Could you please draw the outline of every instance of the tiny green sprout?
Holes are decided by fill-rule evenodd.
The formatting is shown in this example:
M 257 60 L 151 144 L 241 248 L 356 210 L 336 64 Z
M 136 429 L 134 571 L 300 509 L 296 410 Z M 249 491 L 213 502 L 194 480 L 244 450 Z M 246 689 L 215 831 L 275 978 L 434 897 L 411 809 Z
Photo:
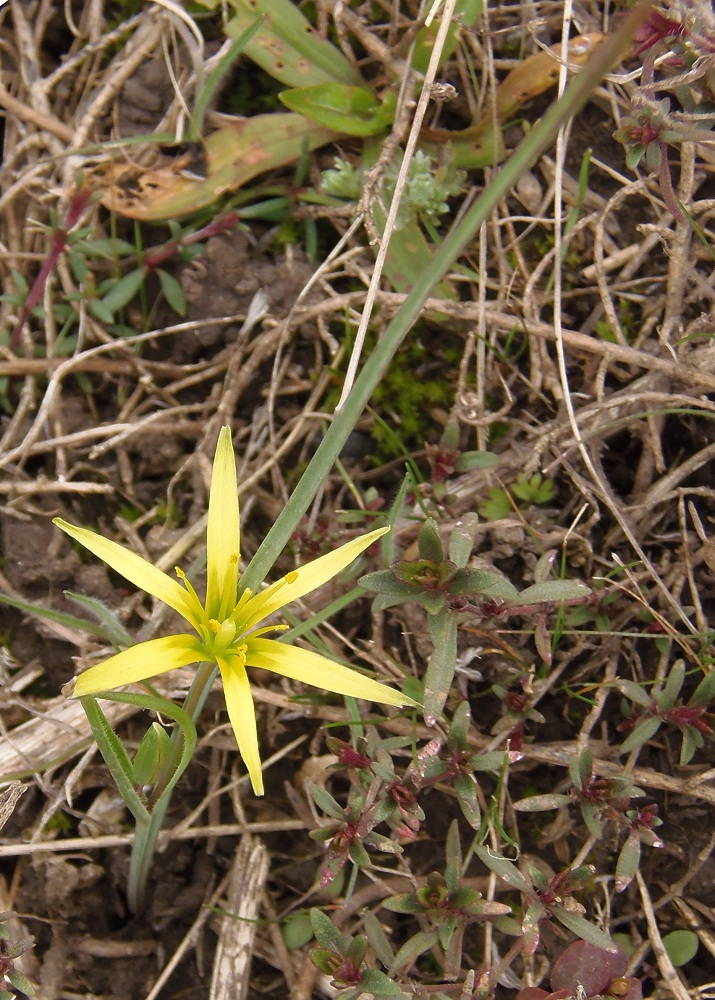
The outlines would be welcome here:
M 336 156 L 333 168 L 323 171 L 320 187 L 323 193 L 338 198 L 346 199 L 352 201 L 356 201 L 360 198 L 362 180 L 360 172 L 350 163 Z
M 448 199 L 460 193 L 464 185 L 466 173 L 448 166 L 434 166 L 431 157 L 423 151 L 418 150 L 411 159 L 407 174 L 406 182 L 397 216 L 397 226 L 407 225 L 415 216 L 423 220 L 435 221 L 439 216 L 449 211 Z M 384 184 L 385 193 L 389 201 L 392 200 L 402 160 L 398 159 L 388 168 Z
M 431 157 L 419 149 L 411 159 L 396 221 L 397 229 L 405 227 L 416 218 L 434 222 L 440 216 L 449 211 L 448 199 L 460 193 L 464 185 L 466 172 L 449 167 L 434 166 Z M 364 168 L 360 166 L 356 168 L 341 158 L 336 158 L 333 168 L 322 172 L 321 193 L 357 202 L 361 194 L 364 181 Z M 383 187 L 383 192 L 388 203 L 392 200 L 401 164 L 401 156 L 388 168 Z
M 488 521 L 500 520 L 509 516 L 514 513 L 514 503 L 521 509 L 525 509 L 531 506 L 545 506 L 552 502 L 556 494 L 556 488 L 552 481 L 544 478 L 541 474 L 536 473 L 529 477 L 522 475 L 511 485 L 510 490 L 513 500 L 506 489 L 498 487 L 491 487 L 488 492 L 489 499 L 480 506 L 479 512 L 484 519 Z
M 265 638 L 265 634 L 287 628 L 280 624 L 262 624 L 282 608 L 323 585 L 342 570 L 389 529 L 381 528 L 352 540 L 255 594 L 241 585 L 239 573 L 240 526 L 235 462 L 230 429 L 225 426 L 220 433 L 214 461 L 209 501 L 207 536 L 207 589 L 203 604 L 183 571 L 177 568 L 177 581 L 141 557 L 97 533 L 55 518 L 55 524 L 121 575 L 168 605 L 191 625 L 197 634 L 178 634 L 153 639 L 128 648 L 80 675 L 75 682 L 74 697 L 96 694 L 199 662 L 214 663 L 221 671 L 228 714 L 255 793 L 264 793 L 255 712 L 246 667 L 258 667 L 335 693 L 400 707 L 416 704 L 401 693 L 314 652 Z

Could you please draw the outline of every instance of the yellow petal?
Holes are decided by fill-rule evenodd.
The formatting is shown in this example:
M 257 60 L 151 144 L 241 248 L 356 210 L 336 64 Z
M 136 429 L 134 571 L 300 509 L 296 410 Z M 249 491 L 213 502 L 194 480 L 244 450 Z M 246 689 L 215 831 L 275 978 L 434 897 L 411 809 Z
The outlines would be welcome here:
M 186 590 L 174 579 L 137 554 L 93 531 L 75 526 L 59 518 L 54 518 L 53 523 L 103 561 L 118 573 L 136 586 L 162 601 L 181 615 L 194 626 L 196 615 Z
M 337 575 L 374 542 L 391 529 L 384 527 L 352 540 L 335 550 L 299 568 L 253 597 L 246 606 L 242 624 L 248 629 L 274 612 L 318 588 Z
M 265 669 L 327 691 L 399 707 L 417 705 L 414 701 L 400 692 L 312 651 L 271 640 L 248 638 L 247 664 Z
M 207 581 L 206 610 L 209 618 L 223 621 L 234 607 L 236 602 L 239 559 L 240 529 L 235 459 L 230 428 L 224 426 L 220 432 L 214 460 L 209 501 L 207 528 Z
M 111 657 L 81 674 L 76 680 L 73 696 L 78 697 L 97 693 L 144 680 L 165 672 L 205 659 L 205 654 L 197 639 L 189 635 L 178 635 L 154 639 L 138 644 Z
M 217 658 L 223 681 L 225 699 L 230 721 L 237 741 L 238 747 L 248 772 L 255 795 L 263 795 L 264 790 L 258 741 L 255 710 L 248 679 L 242 657 L 232 655 Z

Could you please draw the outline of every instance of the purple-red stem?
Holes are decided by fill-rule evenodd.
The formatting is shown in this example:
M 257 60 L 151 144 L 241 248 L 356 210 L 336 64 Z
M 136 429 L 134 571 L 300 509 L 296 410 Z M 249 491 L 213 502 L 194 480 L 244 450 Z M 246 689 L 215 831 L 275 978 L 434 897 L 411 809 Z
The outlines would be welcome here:
M 58 228 L 54 231 L 49 253 L 42 265 L 24 304 L 17 323 L 10 338 L 10 348 L 14 349 L 18 344 L 22 329 L 32 311 L 41 299 L 45 285 L 68 241 L 69 232 L 77 223 L 89 200 L 91 192 L 88 188 L 82 188 L 71 197 L 66 216 L 64 228 Z
M 143 263 L 150 270 L 155 270 L 182 249 L 191 245 L 221 234 L 236 225 L 240 219 L 237 212 L 231 212 L 220 218 L 212 221 L 200 230 L 178 239 L 171 240 L 156 252 L 145 256 Z

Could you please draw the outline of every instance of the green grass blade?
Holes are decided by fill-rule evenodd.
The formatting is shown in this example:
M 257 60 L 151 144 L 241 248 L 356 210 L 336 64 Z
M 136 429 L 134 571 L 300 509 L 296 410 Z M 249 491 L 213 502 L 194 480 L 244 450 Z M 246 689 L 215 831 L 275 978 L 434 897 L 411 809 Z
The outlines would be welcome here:
M 570 84 L 563 95 L 534 127 L 503 166 L 495 178 L 436 250 L 430 264 L 386 329 L 380 341 L 356 381 L 345 405 L 335 417 L 288 502 L 259 547 L 242 578 L 242 584 L 255 591 L 288 542 L 292 533 L 323 483 L 395 353 L 417 319 L 432 292 L 499 203 L 521 176 L 553 142 L 561 126 L 580 109 L 599 82 L 624 53 L 637 28 L 646 17 L 650 6 L 644 3 L 626 18 L 618 31 L 597 48 L 588 64 Z

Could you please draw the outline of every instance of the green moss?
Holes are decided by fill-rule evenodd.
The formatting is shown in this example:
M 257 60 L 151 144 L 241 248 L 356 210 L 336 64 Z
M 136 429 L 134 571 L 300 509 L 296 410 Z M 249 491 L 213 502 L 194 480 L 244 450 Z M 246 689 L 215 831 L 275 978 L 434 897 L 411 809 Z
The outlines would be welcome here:
M 423 325 L 417 328 L 393 360 L 370 400 L 370 406 L 380 419 L 375 421 L 370 429 L 375 446 L 374 461 L 378 465 L 404 454 L 411 454 L 423 448 L 425 441 L 437 441 L 442 430 L 433 413 L 437 409 L 449 410 L 453 403 L 462 349 L 461 339 L 451 331 Z M 348 361 L 344 361 L 336 375 L 336 388 L 331 390 L 325 405 L 329 408 L 336 404 Z M 367 337 L 363 356 L 367 359 L 376 342 L 376 334 L 370 330 Z M 350 356 L 350 343 L 345 357 Z

